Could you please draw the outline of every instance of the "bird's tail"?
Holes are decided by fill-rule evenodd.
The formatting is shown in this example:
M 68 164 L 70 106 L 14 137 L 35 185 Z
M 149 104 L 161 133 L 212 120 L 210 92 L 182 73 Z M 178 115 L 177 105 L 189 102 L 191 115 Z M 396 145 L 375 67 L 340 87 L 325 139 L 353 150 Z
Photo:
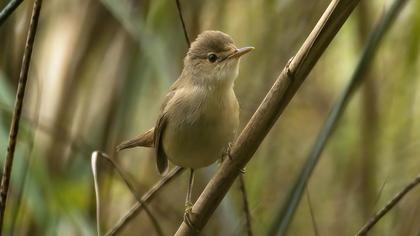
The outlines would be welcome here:
M 143 147 L 153 147 L 154 145 L 154 128 L 151 129 L 143 134 L 140 135 L 128 140 L 123 142 L 116 147 L 116 150 L 119 151 L 130 148 L 142 146 Z

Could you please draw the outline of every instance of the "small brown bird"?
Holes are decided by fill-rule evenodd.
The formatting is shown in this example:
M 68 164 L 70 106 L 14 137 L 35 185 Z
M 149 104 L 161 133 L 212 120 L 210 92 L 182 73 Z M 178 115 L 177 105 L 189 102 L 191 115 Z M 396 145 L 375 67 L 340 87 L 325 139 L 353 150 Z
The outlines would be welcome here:
M 186 202 L 186 214 L 190 211 L 192 206 L 191 199 L 191 192 L 193 183 L 194 169 L 207 166 L 219 159 L 228 151 L 229 143 L 233 141 L 239 124 L 239 105 L 233 89 L 235 79 L 238 74 L 240 57 L 255 48 L 251 47 L 237 48 L 229 35 L 219 31 L 203 31 L 192 44 L 184 60 L 184 68 L 179 78 L 174 82 L 165 98 L 155 127 L 144 133 L 117 146 L 117 151 L 138 146 L 154 147 L 156 156 L 158 171 L 162 174 L 166 172 L 168 165 L 168 159 L 176 165 L 191 169 L 190 178 Z

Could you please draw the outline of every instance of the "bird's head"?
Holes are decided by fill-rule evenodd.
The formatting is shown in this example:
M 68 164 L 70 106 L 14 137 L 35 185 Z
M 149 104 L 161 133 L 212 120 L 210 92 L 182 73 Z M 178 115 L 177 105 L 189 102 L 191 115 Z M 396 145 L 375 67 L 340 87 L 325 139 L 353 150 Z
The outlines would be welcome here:
M 219 31 L 203 31 L 196 39 L 191 45 L 191 46 L 184 61 L 184 73 L 189 73 L 193 83 L 212 86 L 217 84 L 232 85 L 238 74 L 240 57 L 254 49 L 253 47 L 247 47 L 237 48 L 229 35 Z

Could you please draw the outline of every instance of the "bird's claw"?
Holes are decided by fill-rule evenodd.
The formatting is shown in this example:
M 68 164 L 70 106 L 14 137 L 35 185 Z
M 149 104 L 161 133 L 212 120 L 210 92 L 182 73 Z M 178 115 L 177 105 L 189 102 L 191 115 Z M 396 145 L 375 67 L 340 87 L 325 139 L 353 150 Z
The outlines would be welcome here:
M 193 205 L 193 203 L 189 201 L 188 200 L 185 204 L 185 213 L 191 213 Z
M 231 150 L 233 144 L 230 141 L 227 146 L 225 151 L 223 152 L 222 157 L 220 160 L 220 164 L 221 163 L 223 162 L 225 157 L 227 157 L 231 162 L 232 158 L 230 154 Z
M 232 160 L 232 156 L 230 154 L 233 144 L 230 142 L 229 142 L 225 151 L 222 156 L 222 159 L 221 157 L 219 164 L 223 163 L 225 155 L 226 157 L 227 155 L 227 157 L 231 162 Z M 246 172 L 246 171 L 245 167 L 239 170 L 241 174 L 245 174 Z
M 185 206 L 184 221 L 187 225 L 188 227 L 192 229 L 196 232 L 198 233 L 199 232 L 197 228 L 194 225 L 192 221 L 191 217 L 193 213 L 192 212 L 193 204 L 190 202 L 186 202 Z

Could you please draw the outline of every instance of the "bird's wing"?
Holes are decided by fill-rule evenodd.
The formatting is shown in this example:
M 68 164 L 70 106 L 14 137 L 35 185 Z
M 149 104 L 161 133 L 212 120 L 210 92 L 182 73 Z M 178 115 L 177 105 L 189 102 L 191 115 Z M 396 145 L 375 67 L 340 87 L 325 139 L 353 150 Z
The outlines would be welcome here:
M 179 83 L 179 79 L 171 86 L 170 90 L 166 96 L 164 102 L 162 103 L 161 110 L 160 114 L 154 129 L 154 143 L 157 165 L 157 167 L 160 174 L 164 174 L 167 171 L 168 167 L 168 159 L 165 152 L 164 152 L 162 140 L 166 125 L 168 121 L 167 117 L 166 108 L 170 101 L 174 96 L 178 87 Z
M 160 174 L 164 174 L 167 170 L 168 166 L 168 159 L 163 148 L 162 141 L 163 133 L 164 133 L 167 122 L 167 116 L 163 113 L 159 118 L 155 127 L 154 138 L 155 148 L 156 160 L 157 168 Z

